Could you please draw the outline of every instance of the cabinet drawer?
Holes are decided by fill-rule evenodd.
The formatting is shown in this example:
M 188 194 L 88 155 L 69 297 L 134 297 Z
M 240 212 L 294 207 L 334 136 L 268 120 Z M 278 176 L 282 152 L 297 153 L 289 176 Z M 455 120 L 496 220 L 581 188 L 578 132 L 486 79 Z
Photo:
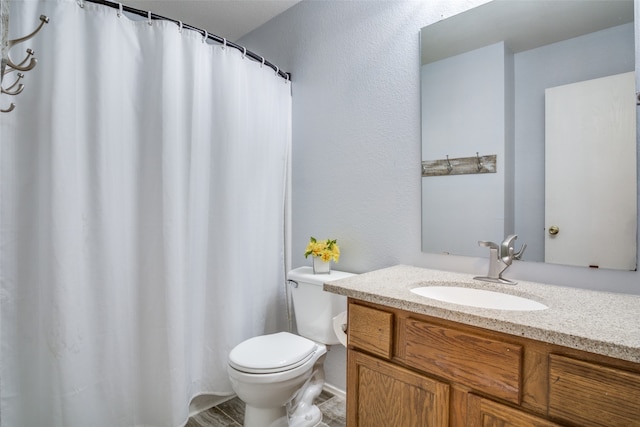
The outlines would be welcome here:
M 500 341 L 470 333 L 444 327 L 409 318 L 405 322 L 404 334 L 405 342 L 405 359 L 407 364 L 428 373 L 465 385 L 474 389 L 519 405 L 521 393 L 522 346 Z
M 393 314 L 380 310 L 355 304 L 349 304 L 348 315 L 348 344 L 355 347 L 385 358 L 390 359 L 392 355 L 392 348 Z
M 640 426 L 640 375 L 618 369 L 581 361 L 554 354 L 550 354 L 549 359 L 549 415 L 564 420 L 584 426 L 606 426 L 610 427 L 619 426 Z

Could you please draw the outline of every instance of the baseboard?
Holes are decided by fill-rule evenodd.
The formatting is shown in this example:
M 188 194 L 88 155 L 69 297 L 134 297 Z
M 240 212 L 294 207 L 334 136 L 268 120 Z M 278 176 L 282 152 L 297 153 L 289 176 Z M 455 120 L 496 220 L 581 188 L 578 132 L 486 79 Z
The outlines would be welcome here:
M 346 397 L 346 392 L 330 384 L 326 383 L 325 383 L 323 387 L 323 390 L 335 396 L 337 396 L 343 399 L 347 398 Z

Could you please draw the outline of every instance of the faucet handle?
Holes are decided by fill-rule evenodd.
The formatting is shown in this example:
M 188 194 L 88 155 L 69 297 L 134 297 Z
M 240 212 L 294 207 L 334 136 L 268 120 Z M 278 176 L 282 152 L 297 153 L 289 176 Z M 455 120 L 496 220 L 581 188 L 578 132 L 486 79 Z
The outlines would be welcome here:
M 520 260 L 526 249 L 527 245 L 528 244 L 523 244 L 522 248 L 518 252 L 513 254 L 513 259 L 518 260 Z

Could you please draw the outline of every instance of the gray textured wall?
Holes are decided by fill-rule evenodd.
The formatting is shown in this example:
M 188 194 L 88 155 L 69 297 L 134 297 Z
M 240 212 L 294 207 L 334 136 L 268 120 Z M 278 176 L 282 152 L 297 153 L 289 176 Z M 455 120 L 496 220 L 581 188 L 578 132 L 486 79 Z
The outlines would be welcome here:
M 358 273 L 400 264 L 479 274 L 486 273 L 488 259 L 427 254 L 421 252 L 420 103 L 419 28 L 480 4 L 484 1 L 443 0 L 417 1 L 317 1 L 305 0 L 238 41 L 293 74 L 293 200 L 292 267 L 310 264 L 302 255 L 309 236 L 338 239 L 343 254 L 336 269 Z M 640 294 L 640 274 L 636 272 L 605 271 L 522 262 L 510 268 L 508 277 L 560 285 Z M 326 361 L 327 382 L 344 389 L 344 349 L 334 349 Z

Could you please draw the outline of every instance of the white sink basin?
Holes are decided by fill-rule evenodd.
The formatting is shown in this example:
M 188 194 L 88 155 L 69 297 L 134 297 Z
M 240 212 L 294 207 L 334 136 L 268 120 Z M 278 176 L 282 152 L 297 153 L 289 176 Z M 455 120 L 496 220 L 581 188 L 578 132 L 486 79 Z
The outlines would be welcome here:
M 449 303 L 482 308 L 503 310 L 524 311 L 528 311 L 543 310 L 549 307 L 536 301 L 522 297 L 493 291 L 455 286 L 425 286 L 411 289 L 411 292 L 421 296 Z

